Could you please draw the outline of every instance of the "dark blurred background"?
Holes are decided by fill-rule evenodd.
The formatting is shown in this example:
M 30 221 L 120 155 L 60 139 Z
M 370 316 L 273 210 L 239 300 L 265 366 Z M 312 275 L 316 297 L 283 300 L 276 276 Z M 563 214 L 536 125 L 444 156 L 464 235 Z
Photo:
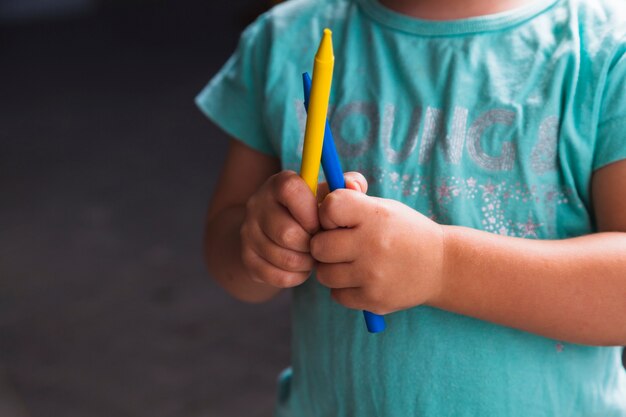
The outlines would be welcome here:
M 226 144 L 217 130 L 194 107 L 193 98 L 230 55 L 244 26 L 270 5 L 264 0 L 233 0 L 225 2 L 201 0 L 0 0 L 0 417 L 122 417 L 271 416 L 277 373 L 289 363 L 289 300 L 286 296 L 264 306 L 247 306 L 227 298 L 208 277 L 202 264 L 201 239 L 206 205 L 223 158 Z

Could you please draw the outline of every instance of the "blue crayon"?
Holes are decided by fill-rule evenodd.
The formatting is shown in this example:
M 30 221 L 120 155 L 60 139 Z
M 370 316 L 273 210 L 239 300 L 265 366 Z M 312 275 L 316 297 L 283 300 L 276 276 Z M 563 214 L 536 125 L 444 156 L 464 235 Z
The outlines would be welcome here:
M 331 192 L 340 188 L 345 188 L 345 182 L 338 155 L 328 121 L 327 119 L 324 134 L 321 162 L 323 170 Z M 370 333 L 375 333 L 382 332 L 387 327 L 383 316 L 372 313 L 364 310 L 363 312 L 367 328 Z M 305 109 L 308 109 L 308 104 L 312 81 L 307 72 L 303 73 L 304 103 Z

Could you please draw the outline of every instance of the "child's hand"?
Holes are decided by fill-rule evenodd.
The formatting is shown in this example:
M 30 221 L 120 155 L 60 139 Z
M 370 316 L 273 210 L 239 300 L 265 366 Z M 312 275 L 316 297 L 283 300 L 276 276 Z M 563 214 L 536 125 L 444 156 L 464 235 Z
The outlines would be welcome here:
M 379 314 L 384 314 L 416 306 L 434 300 L 441 290 L 443 265 L 443 230 L 441 226 L 405 205 L 393 200 L 372 197 L 349 189 L 341 189 L 328 194 L 319 207 L 320 224 L 324 231 L 318 233 L 311 239 L 311 253 L 317 261 L 317 278 L 321 284 L 331 288 L 332 297 L 341 304 L 349 308 L 366 310 Z
M 273 286 L 283 288 L 294 287 L 306 281 L 315 263 L 310 253 L 310 238 L 319 228 L 317 200 L 305 182 L 294 171 L 283 171 L 269 178 L 263 185 L 247 202 L 245 219 L 241 228 L 242 260 L 253 280 Z

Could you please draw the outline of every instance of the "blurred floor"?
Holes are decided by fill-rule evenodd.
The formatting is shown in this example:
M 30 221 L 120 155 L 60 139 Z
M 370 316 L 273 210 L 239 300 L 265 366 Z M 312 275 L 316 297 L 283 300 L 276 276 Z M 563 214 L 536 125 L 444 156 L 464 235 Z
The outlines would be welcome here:
M 195 108 L 192 99 L 230 54 L 244 23 L 259 9 L 259 1 L 212 2 L 188 1 L 158 1 L 158 7 L 137 5 L 82 19 L 0 27 L 0 363 L 7 370 L 0 391 L 11 396 L 14 414 L 0 408 L 0 417 L 70 417 L 271 416 L 277 373 L 289 363 L 289 300 L 287 296 L 267 305 L 249 307 L 227 298 L 207 276 L 201 261 L 201 235 L 206 205 L 225 151 L 225 142 L 214 139 L 220 135 Z

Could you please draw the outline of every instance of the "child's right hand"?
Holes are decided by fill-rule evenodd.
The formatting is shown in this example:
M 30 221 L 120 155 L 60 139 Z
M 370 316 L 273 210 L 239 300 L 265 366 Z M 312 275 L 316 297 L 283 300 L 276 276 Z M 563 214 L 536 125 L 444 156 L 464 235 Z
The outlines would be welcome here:
M 310 239 L 319 228 L 318 207 L 316 198 L 302 178 L 292 171 L 283 171 L 270 177 L 256 193 L 247 201 L 245 218 L 241 228 L 242 260 L 251 278 L 255 281 L 275 287 L 284 288 L 294 287 L 306 281 L 315 263 L 310 253 Z

